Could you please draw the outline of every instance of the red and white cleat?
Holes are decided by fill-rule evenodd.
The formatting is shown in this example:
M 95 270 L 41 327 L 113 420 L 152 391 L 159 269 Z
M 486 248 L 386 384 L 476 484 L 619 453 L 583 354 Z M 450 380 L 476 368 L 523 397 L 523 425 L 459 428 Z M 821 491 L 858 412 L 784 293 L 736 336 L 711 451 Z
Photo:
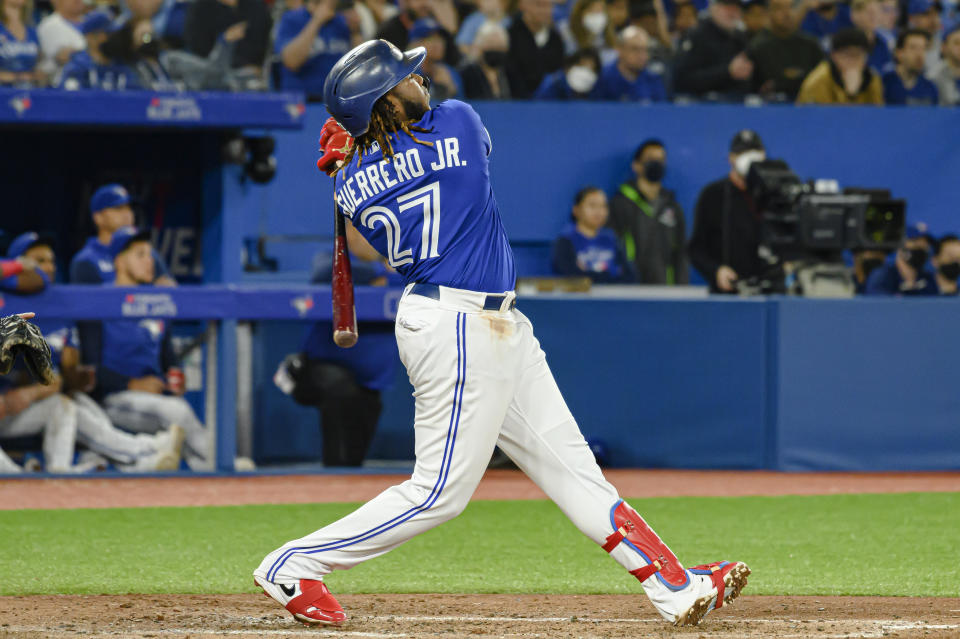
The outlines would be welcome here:
M 704 594 L 697 598 L 689 608 L 678 615 L 674 623 L 675 626 L 698 625 L 709 612 L 731 602 L 736 599 L 747 584 L 747 578 L 751 573 L 750 569 L 744 562 L 730 562 L 722 561 L 704 565 L 697 566 L 687 569 L 691 574 L 709 577 L 709 579 L 703 579 Z
M 297 621 L 309 625 L 326 625 L 339 626 L 348 618 L 341 606 L 323 582 L 319 580 L 300 579 L 298 583 L 292 584 L 277 584 L 254 576 L 254 583 L 263 590 L 265 595 L 271 597 L 287 609 Z

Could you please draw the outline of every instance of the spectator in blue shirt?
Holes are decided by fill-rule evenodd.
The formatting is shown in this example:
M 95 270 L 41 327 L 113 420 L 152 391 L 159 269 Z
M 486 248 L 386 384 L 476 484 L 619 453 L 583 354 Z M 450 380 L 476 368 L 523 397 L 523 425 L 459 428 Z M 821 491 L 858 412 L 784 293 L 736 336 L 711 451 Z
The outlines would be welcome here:
M 302 90 L 309 96 L 322 96 L 324 82 L 330 70 L 343 54 L 350 50 L 353 42 L 350 28 L 344 16 L 336 12 L 336 0 L 309 0 L 300 8 L 287 11 L 282 17 L 277 31 L 274 49 L 282 63 L 280 70 L 280 88 L 287 90 Z
M 925 31 L 918 29 L 908 29 L 901 32 L 898 38 L 895 52 L 897 62 L 896 69 L 883 75 L 884 97 L 886 105 L 909 105 L 936 106 L 940 100 L 936 85 L 923 76 L 926 52 L 930 37 Z
M 865 295 L 896 296 L 932 296 L 938 294 L 935 274 L 928 265 L 931 245 L 928 238 L 919 227 L 913 226 L 907 229 L 907 236 L 902 246 L 895 254 L 894 259 L 875 269 L 866 280 Z
M 460 97 L 464 93 L 462 80 L 457 72 L 445 63 L 446 53 L 446 41 L 443 28 L 435 19 L 427 17 L 417 20 L 409 31 L 409 48 L 423 46 L 426 50 L 426 56 L 420 73 L 430 80 L 429 92 L 431 101 L 438 102 L 449 98 Z
M 60 77 L 59 86 L 68 90 L 85 89 L 119 90 L 140 88 L 138 75 L 131 67 L 108 58 L 101 50 L 101 46 L 107 39 L 108 35 L 112 29 L 113 19 L 107 11 L 95 11 L 88 14 L 78 28 L 86 39 L 87 45 L 86 49 L 74 53 L 64 67 Z
M 817 38 L 825 49 L 828 49 L 829 37 L 838 31 L 854 26 L 851 19 L 849 5 L 842 3 L 837 0 L 807 0 L 803 5 L 808 9 L 801 24 L 801 30 Z
M 40 45 L 36 30 L 30 24 L 30 3 L 26 0 L 0 0 L 0 86 L 30 86 L 41 84 L 42 76 L 36 69 L 40 52 Z
M 110 243 L 115 231 L 134 224 L 134 217 L 129 193 L 121 184 L 108 184 L 98 189 L 91 198 L 90 207 L 93 221 L 97 228 L 97 236 L 90 238 L 84 246 L 73 258 L 70 265 L 70 282 L 76 284 L 96 284 L 111 283 L 115 277 L 113 256 L 110 250 Z M 159 255 L 153 250 L 153 258 L 156 277 L 153 284 L 171 286 L 176 284 Z
M 598 98 L 602 100 L 619 101 L 661 102 L 668 100 L 664 86 L 662 76 L 652 73 L 646 68 L 649 61 L 649 48 L 650 42 L 648 34 L 637 26 L 629 26 L 620 33 L 617 44 L 618 58 L 603 68 L 598 83 Z
M 612 229 L 605 228 L 608 216 L 607 198 L 602 190 L 594 186 L 583 187 L 576 195 L 572 211 L 572 221 L 555 241 L 553 247 L 552 264 L 554 273 L 566 276 L 587 276 L 595 283 L 627 283 L 635 281 L 633 270 Z
M 851 18 L 854 25 L 866 35 L 870 48 L 867 65 L 880 75 L 892 69 L 893 64 L 891 54 L 886 42 L 879 34 L 877 30 L 880 23 L 880 7 L 879 0 L 854 0 L 851 4 Z
M 598 74 L 600 70 L 600 62 L 598 52 L 594 49 L 583 49 L 566 58 L 563 69 L 545 76 L 534 96 L 538 100 L 565 100 L 596 99 L 598 95 Z

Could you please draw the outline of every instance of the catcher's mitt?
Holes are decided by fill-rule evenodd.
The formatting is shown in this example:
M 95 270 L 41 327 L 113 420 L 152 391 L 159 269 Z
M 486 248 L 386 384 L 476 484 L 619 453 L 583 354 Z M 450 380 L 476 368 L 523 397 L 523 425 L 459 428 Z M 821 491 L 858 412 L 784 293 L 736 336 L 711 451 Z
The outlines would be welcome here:
M 49 347 L 37 326 L 17 315 L 0 318 L 0 375 L 5 375 L 10 371 L 18 355 L 22 355 L 25 364 L 35 379 L 45 384 L 51 384 L 55 382 L 56 378 L 51 361 L 51 353 Z

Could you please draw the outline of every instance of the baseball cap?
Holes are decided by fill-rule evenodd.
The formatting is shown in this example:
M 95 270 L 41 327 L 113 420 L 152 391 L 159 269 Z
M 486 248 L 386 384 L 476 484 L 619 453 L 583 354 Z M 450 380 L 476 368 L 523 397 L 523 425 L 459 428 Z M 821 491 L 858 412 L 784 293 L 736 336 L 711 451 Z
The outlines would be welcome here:
M 114 258 L 128 248 L 130 244 L 136 241 L 150 241 L 151 234 L 149 229 L 138 229 L 132 226 L 127 226 L 119 229 L 112 235 L 109 247 L 109 253 Z
M 114 183 L 100 187 L 93 195 L 90 201 L 90 207 L 91 213 L 95 213 L 104 209 L 128 204 L 132 201 L 129 193 L 122 185 Z
M 6 256 L 11 259 L 19 257 L 35 246 L 42 245 L 53 247 L 53 243 L 52 238 L 33 232 L 26 232 L 16 237 L 8 246 Z
M 919 222 L 905 226 L 905 239 L 916 239 L 924 237 L 929 237 L 928 228 L 925 222 Z
M 737 154 L 750 150 L 766 150 L 760 136 L 754 131 L 747 128 L 736 133 L 731 142 L 730 147 L 730 153 Z
M 944 43 L 949 37 L 955 33 L 960 32 L 960 19 L 948 27 L 945 31 L 943 37 Z
M 830 50 L 833 52 L 853 47 L 857 47 L 868 53 L 872 50 L 867 37 L 859 28 L 846 28 L 838 31 L 832 36 Z
M 932 0 L 909 0 L 908 5 L 908 15 L 915 15 L 928 13 L 931 9 L 936 7 L 936 3 Z
M 745 2 L 742 0 L 713 0 L 713 2 L 741 7 L 745 6 Z
M 84 35 L 91 33 L 98 32 L 108 32 L 112 30 L 113 20 L 110 14 L 105 11 L 94 11 L 86 15 L 86 16 L 77 29 Z
M 414 22 L 409 33 L 409 40 L 410 42 L 428 37 L 438 32 L 442 31 L 442 27 L 437 21 L 432 18 L 421 18 Z

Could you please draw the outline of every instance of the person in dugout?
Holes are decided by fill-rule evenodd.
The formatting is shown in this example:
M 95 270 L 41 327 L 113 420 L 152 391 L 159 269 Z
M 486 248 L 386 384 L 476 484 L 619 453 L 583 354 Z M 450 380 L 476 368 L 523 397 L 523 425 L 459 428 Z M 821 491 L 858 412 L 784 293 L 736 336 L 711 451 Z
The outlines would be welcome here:
M 382 409 L 381 392 L 392 384 L 398 359 L 393 322 L 362 322 L 358 325 L 359 339 L 356 345 L 348 349 L 339 348 L 332 341 L 333 328 L 331 321 L 320 321 L 309 327 L 301 344 L 301 352 L 288 355 L 280 365 L 274 379 L 277 386 L 301 405 L 315 407 L 319 410 L 322 435 L 322 461 L 325 466 L 361 466 L 372 441 Z M 400 279 L 351 224 L 346 225 L 354 284 L 381 286 L 391 283 L 400 284 Z M 332 254 L 320 254 L 316 260 L 312 284 L 328 284 L 332 277 Z

